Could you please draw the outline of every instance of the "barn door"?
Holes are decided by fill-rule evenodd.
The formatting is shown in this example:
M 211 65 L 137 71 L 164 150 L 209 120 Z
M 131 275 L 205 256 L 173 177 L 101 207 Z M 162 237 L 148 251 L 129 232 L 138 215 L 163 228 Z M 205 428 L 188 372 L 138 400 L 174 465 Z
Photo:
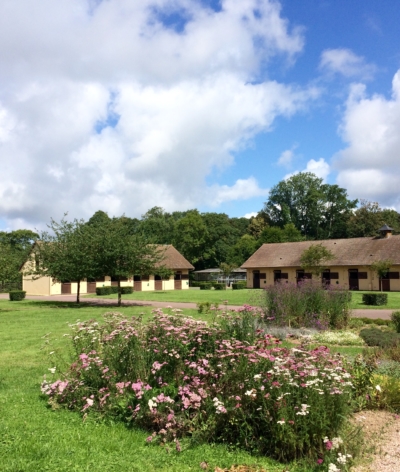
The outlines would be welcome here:
M 258 271 L 253 271 L 253 288 L 255 288 L 259 289 L 260 287 L 260 272 Z
M 352 290 L 359 290 L 359 284 L 358 273 L 358 269 L 349 269 L 349 289 Z
M 61 294 L 71 294 L 71 282 L 62 282 L 61 287 Z

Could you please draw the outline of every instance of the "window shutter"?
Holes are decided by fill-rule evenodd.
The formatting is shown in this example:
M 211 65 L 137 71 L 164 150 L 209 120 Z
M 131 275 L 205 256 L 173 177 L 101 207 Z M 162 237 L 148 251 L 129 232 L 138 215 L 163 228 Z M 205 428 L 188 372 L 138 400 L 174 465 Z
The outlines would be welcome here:
M 288 273 L 281 273 L 281 279 L 288 279 Z
M 364 279 L 368 279 L 368 275 L 367 272 L 358 272 L 358 278 L 359 280 Z
M 400 279 L 400 273 L 398 272 L 388 272 L 388 278 L 391 279 Z
M 304 273 L 304 276 L 303 277 L 308 279 L 312 279 L 312 274 L 310 273 Z
M 141 279 L 143 281 L 149 281 L 149 275 L 143 275 Z
M 181 277 L 182 280 L 188 280 L 189 278 L 189 274 L 182 274 Z
M 266 273 L 260 273 L 259 276 L 260 279 L 266 279 Z
M 339 279 L 339 274 L 336 272 L 330 272 L 330 278 L 333 279 Z

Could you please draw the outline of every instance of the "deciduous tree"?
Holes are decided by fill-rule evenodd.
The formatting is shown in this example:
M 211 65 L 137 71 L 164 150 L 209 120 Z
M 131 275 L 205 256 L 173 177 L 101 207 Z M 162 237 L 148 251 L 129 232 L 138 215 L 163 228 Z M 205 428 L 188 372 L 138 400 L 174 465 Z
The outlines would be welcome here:
M 302 253 L 300 260 L 301 266 L 303 269 L 308 270 L 319 277 L 326 268 L 326 264 L 334 257 L 333 253 L 321 244 L 314 244 L 312 245 Z

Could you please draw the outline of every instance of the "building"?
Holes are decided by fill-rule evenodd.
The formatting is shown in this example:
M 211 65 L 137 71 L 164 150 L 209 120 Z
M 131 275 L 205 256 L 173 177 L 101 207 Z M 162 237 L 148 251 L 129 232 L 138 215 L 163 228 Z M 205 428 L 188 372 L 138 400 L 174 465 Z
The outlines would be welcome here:
M 161 264 L 175 273 L 166 279 L 156 274 L 145 276 L 136 275 L 120 282 L 122 287 L 133 287 L 135 291 L 174 290 L 189 289 L 189 271 L 195 268 L 171 245 L 159 246 L 164 252 L 164 258 Z M 28 295 L 46 295 L 77 294 L 77 282 L 71 281 L 57 281 L 47 276 L 36 278 L 30 275 L 23 275 L 22 289 L 26 291 Z M 80 281 L 80 293 L 83 294 L 95 293 L 97 287 L 118 285 L 117 281 L 108 276 L 101 279 Z M 21 267 L 22 272 L 27 269 L 26 264 Z
M 263 288 L 278 281 L 295 283 L 305 278 L 315 278 L 316 276 L 306 272 L 301 268 L 300 259 L 304 251 L 314 244 L 321 244 L 329 250 L 335 257 L 327 263 L 322 277 L 327 284 L 337 284 L 352 290 L 367 290 L 400 291 L 400 235 L 392 235 L 392 229 L 385 225 L 380 229 L 381 237 L 374 237 L 313 241 L 263 244 L 241 267 L 247 270 L 247 287 L 252 288 Z M 384 260 L 390 260 L 394 263 L 382 281 L 371 268 L 371 263 Z
M 193 271 L 195 281 L 215 281 L 224 283 L 228 284 L 238 282 L 246 282 L 246 270 L 241 268 L 232 269 L 231 273 L 227 276 L 225 276 L 220 268 L 210 268 L 201 270 Z

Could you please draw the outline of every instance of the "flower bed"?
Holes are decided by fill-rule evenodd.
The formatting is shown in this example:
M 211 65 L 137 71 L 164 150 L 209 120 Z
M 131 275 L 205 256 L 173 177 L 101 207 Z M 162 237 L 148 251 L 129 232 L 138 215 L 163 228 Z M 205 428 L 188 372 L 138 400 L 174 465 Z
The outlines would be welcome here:
M 81 412 L 85 415 L 91 412 L 119 418 L 150 430 L 148 441 L 175 441 L 179 451 L 181 437 L 192 437 L 199 441 L 220 441 L 286 461 L 306 456 L 322 460 L 327 451 L 324 438 L 337 436 L 348 408 L 352 385 L 340 357 L 332 355 L 326 347 L 310 350 L 282 348 L 277 340 L 260 329 L 251 329 L 259 314 L 248 306 L 239 312 L 229 314 L 213 325 L 175 314 L 171 316 L 156 309 L 153 319 L 145 326 L 139 318 L 125 319 L 120 313 L 107 313 L 103 325 L 93 321 L 73 324 L 71 338 L 75 353 L 74 361 L 60 379 L 53 382 L 43 381 L 42 390 L 52 404 L 56 403 Z

